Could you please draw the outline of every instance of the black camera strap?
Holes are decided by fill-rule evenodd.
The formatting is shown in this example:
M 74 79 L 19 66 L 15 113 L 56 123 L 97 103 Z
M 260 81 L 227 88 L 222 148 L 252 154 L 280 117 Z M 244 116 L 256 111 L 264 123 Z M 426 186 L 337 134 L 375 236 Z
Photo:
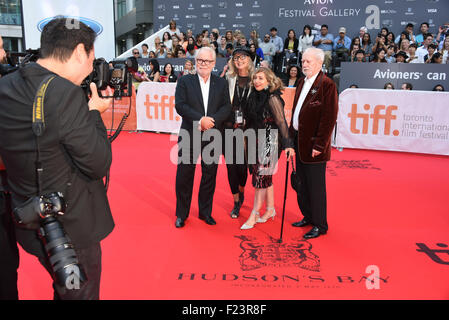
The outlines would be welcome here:
M 43 168 L 42 163 L 40 157 L 40 150 L 39 137 L 44 133 L 45 129 L 44 103 L 46 91 L 50 83 L 57 76 L 53 75 L 49 75 L 43 79 L 38 88 L 34 101 L 33 105 L 32 126 L 32 130 L 36 138 L 37 154 L 36 165 L 38 196 L 42 195 L 42 178 Z

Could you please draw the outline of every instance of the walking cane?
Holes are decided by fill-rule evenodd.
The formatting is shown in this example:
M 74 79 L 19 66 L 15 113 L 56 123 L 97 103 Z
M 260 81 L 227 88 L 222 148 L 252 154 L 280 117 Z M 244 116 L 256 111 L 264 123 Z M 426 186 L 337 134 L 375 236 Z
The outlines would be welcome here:
M 284 188 L 284 199 L 282 215 L 281 230 L 280 234 L 280 238 L 278 241 L 278 243 L 282 243 L 283 232 L 284 220 L 285 214 L 285 210 L 287 194 L 288 181 L 289 165 L 289 160 L 287 160 L 286 169 L 285 190 Z M 289 158 L 289 152 L 287 155 L 287 158 Z

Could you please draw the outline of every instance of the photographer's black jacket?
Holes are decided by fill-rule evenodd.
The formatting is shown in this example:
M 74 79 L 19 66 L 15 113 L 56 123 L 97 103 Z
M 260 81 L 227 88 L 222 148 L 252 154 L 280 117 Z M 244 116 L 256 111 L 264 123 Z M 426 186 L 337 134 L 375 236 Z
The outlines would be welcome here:
M 41 160 L 44 169 L 43 176 L 43 193 L 62 191 L 68 205 L 66 213 L 60 220 L 76 248 L 84 248 L 102 240 L 112 231 L 114 224 L 102 179 L 106 174 L 111 164 L 112 158 L 111 146 L 99 111 L 89 111 L 84 93 L 81 88 L 64 78 L 57 76 L 50 84 L 46 91 L 44 113 L 46 130 L 40 138 Z M 32 107 L 36 91 L 42 80 L 52 73 L 36 63 L 32 63 L 17 71 L 0 79 L 0 155 L 3 159 L 8 173 L 8 183 L 12 193 L 13 207 L 20 205 L 27 199 L 37 194 L 36 171 L 36 139 L 32 131 Z M 37 238 L 36 232 L 17 228 L 17 237 L 19 242 L 28 252 L 38 255 L 43 255 L 41 242 Z

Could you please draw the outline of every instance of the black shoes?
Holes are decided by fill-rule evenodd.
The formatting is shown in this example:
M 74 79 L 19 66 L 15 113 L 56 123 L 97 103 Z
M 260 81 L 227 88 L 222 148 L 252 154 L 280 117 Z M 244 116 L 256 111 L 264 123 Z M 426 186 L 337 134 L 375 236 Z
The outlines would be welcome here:
M 310 223 L 304 219 L 301 220 L 301 221 L 293 223 L 292 226 L 297 227 L 303 227 L 309 225 L 310 225 Z
M 234 202 L 234 206 L 233 210 L 232 210 L 230 215 L 232 219 L 237 219 L 239 216 L 239 214 L 241 206 L 241 202 L 240 201 L 238 202 Z
M 211 225 L 216 225 L 216 222 L 212 217 L 208 216 L 210 217 L 199 216 L 199 219 L 205 221 L 206 224 Z M 185 220 L 179 217 L 176 219 L 175 226 L 177 228 L 181 228 L 185 226 Z
M 216 225 L 216 221 L 210 216 L 206 217 L 200 215 L 199 218 L 201 220 L 205 221 L 206 224 L 211 225 Z
M 305 234 L 304 234 L 303 238 L 306 239 L 311 239 L 316 238 L 323 234 L 325 234 L 328 232 L 326 231 L 320 231 L 320 229 L 319 228 L 314 226 L 310 231 Z M 310 223 L 304 218 L 300 221 L 296 222 L 292 224 L 292 226 L 297 227 L 302 227 L 310 225 Z
M 212 217 L 208 216 L 210 217 L 199 216 L 199 219 L 205 221 L 206 224 L 211 225 L 216 225 L 216 222 Z M 175 225 L 176 228 L 181 228 L 185 226 L 185 219 L 179 218 L 179 216 L 176 220 Z
M 175 224 L 176 228 L 180 228 L 184 227 L 185 223 L 185 220 L 181 218 L 178 217 L 176 220 Z
M 324 231 L 320 231 L 318 227 L 314 227 L 302 237 L 305 239 L 311 239 L 316 238 L 323 234 L 325 234 L 328 232 Z

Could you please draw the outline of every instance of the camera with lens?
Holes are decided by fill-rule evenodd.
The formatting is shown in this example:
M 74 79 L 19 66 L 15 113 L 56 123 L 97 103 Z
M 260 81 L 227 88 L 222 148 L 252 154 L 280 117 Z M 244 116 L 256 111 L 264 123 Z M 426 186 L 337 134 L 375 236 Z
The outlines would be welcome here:
M 58 221 L 57 217 L 63 215 L 67 206 L 62 193 L 58 192 L 54 192 L 45 195 L 32 197 L 20 206 L 13 210 L 14 219 L 18 224 L 30 229 L 39 229 L 39 236 L 43 243 L 51 265 L 54 279 L 59 285 L 64 286 L 70 289 L 77 288 L 88 279 L 82 267 L 79 263 L 74 247 L 70 239 L 65 232 L 62 224 Z
M 39 56 L 39 49 L 29 49 L 25 51 L 27 52 L 19 53 L 11 53 L 9 58 L 8 59 L 9 64 L 0 64 L 0 76 L 4 76 L 13 72 L 17 70 L 21 67 L 31 62 L 34 62 L 38 60 Z
M 132 97 L 132 73 L 137 71 L 138 67 L 137 61 L 133 56 L 124 61 L 115 61 L 111 62 L 112 66 L 103 58 L 94 59 L 92 73 L 82 82 L 81 86 L 85 92 L 87 97 L 90 95 L 90 83 L 95 83 L 100 97 L 107 98 L 114 98 L 119 100 L 123 97 Z M 114 91 L 113 96 L 108 97 L 102 96 L 101 91 L 106 89 L 109 85 Z

